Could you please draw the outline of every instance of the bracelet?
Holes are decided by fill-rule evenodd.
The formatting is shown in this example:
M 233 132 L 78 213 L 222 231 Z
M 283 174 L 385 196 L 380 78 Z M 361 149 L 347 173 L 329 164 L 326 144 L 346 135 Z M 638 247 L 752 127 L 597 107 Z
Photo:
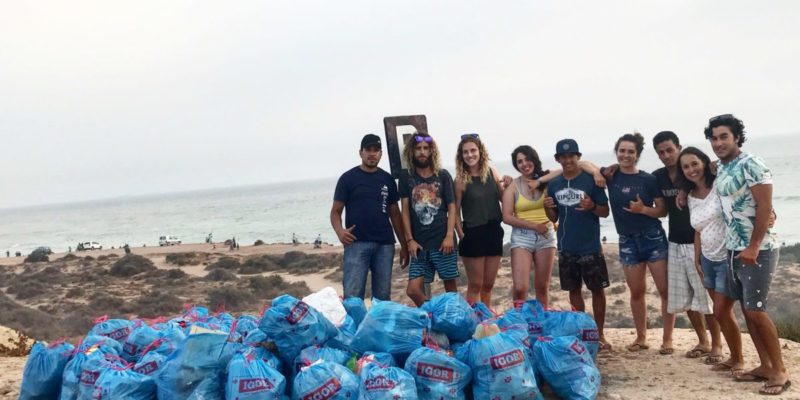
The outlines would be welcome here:
M 411 239 L 407 239 L 405 243 L 408 244 L 412 241 L 414 241 L 414 240 L 412 237 Z

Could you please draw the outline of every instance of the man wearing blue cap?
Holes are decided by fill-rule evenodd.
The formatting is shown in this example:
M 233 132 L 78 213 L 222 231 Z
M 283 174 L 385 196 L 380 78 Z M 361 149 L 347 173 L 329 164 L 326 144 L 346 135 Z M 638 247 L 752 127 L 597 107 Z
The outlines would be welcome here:
M 378 135 L 368 134 L 363 137 L 360 150 L 361 164 L 345 172 L 339 179 L 336 186 L 330 217 L 332 226 L 344 248 L 343 263 L 343 294 L 345 298 L 355 296 L 364 299 L 367 276 L 371 271 L 372 297 L 382 300 L 390 300 L 392 278 L 392 266 L 395 250 L 395 235 L 400 239 L 401 245 L 400 261 L 403 267 L 407 266 L 408 258 L 401 213 L 398 206 L 399 196 L 395 181 L 389 173 L 378 167 L 382 154 L 381 141 Z M 342 225 L 342 215 L 345 211 L 345 226 Z
M 609 214 L 608 199 L 603 188 L 597 186 L 592 175 L 582 170 L 579 164 L 581 154 L 575 139 L 563 139 L 556 144 L 555 160 L 564 168 L 562 175 L 549 182 L 547 188 L 548 197 L 544 199 L 545 212 L 552 222 L 558 222 L 557 235 L 560 285 L 562 289 L 568 291 L 571 305 L 578 311 L 585 311 L 585 306 L 582 295 L 582 281 L 592 293 L 593 316 L 598 327 L 598 333 L 601 350 L 608 350 L 612 347 L 605 341 L 603 331 L 606 307 L 606 300 L 604 289 L 610 285 L 606 264 L 601 246 L 599 218 L 606 218 Z

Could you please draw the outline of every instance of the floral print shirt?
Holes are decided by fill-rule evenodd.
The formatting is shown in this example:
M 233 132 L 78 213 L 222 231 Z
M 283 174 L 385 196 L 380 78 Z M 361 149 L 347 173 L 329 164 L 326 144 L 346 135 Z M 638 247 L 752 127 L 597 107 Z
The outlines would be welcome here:
M 754 226 L 757 205 L 752 195 L 751 187 L 763 184 L 772 185 L 772 173 L 760 158 L 747 153 L 743 152 L 728 164 L 718 163 L 716 182 L 716 189 L 722 204 L 723 215 L 727 228 L 725 243 L 728 250 L 740 251 L 745 249 L 749 244 Z M 769 228 L 758 250 L 771 250 L 777 246 L 777 238 L 773 230 Z

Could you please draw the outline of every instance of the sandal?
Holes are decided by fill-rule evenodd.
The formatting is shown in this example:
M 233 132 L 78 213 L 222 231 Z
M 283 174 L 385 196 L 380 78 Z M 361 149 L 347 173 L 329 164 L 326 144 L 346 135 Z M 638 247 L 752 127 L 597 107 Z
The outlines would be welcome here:
M 709 365 L 714 365 L 718 364 L 722 362 L 724 358 L 722 355 L 709 355 L 703 360 L 704 364 Z
M 703 348 L 698 345 L 689 351 L 684 354 L 688 358 L 697 358 L 708 355 L 709 354 L 709 350 Z
M 600 341 L 599 344 L 599 351 L 611 351 L 612 349 L 612 345 L 609 343 L 604 341 Z
M 734 382 L 764 382 L 768 380 L 768 378 L 758 375 L 754 374 L 751 372 L 745 372 L 733 378 Z
M 646 344 L 634 343 L 626 347 L 629 352 L 636 352 L 649 349 L 649 346 Z
M 769 385 L 765 384 L 759 390 L 759 394 L 766 395 L 779 395 L 788 390 L 791 385 L 791 381 L 787 380 L 784 384 L 777 384 Z M 777 391 L 772 391 L 769 389 L 774 389 L 776 388 L 780 389 Z
M 659 354 L 664 355 L 672 355 L 674 352 L 674 348 L 670 347 L 666 347 L 662 345 L 659 351 Z

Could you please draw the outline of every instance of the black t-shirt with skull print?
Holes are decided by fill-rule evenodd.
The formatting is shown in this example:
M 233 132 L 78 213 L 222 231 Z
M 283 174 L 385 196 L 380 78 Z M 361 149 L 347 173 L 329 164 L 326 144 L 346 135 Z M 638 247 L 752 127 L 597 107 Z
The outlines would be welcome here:
M 446 234 L 447 228 L 447 206 L 454 201 L 453 181 L 450 174 L 442 168 L 438 174 L 427 178 L 421 178 L 416 172 L 412 175 L 406 170 L 402 171 L 399 178 L 399 195 L 401 199 L 408 198 L 410 210 L 412 235 L 415 241 L 426 250 L 438 250 Z

